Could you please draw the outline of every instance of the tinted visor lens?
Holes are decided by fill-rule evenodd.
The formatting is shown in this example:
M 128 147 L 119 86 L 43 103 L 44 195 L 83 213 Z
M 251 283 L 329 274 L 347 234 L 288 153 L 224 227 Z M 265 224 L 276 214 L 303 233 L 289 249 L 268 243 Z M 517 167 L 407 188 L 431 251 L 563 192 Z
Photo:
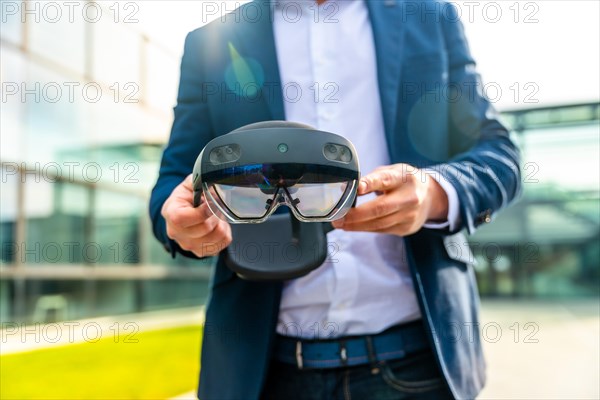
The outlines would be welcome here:
M 327 217 L 345 197 L 349 195 L 349 182 L 358 179 L 358 173 L 342 168 L 328 166 L 305 164 L 257 164 L 245 166 L 234 167 L 203 175 L 203 181 L 213 188 L 210 192 L 216 194 L 219 205 L 226 208 L 235 218 L 244 219 L 259 219 L 265 217 L 271 209 L 281 203 L 286 203 L 295 209 L 297 213 L 306 218 L 312 218 Z
M 274 197 L 274 194 L 266 194 L 255 187 L 251 187 L 235 186 L 219 184 L 214 184 L 215 191 L 224 205 L 233 213 L 240 218 L 260 218 L 266 215 L 270 207 L 270 203 Z
M 349 182 L 340 182 L 320 184 L 298 184 L 292 187 L 294 193 L 290 193 L 293 200 L 298 199 L 294 203 L 299 213 L 306 217 L 320 217 L 325 216 L 332 212 L 344 195 Z

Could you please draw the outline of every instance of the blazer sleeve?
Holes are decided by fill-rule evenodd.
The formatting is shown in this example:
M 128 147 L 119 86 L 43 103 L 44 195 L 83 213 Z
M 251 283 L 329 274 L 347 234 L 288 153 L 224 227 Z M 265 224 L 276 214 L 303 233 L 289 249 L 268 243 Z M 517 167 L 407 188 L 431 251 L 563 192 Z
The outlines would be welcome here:
M 446 45 L 449 65 L 448 90 L 460 90 L 459 94 L 455 93 L 450 96 L 459 100 L 449 102 L 449 126 L 451 157 L 448 162 L 430 167 L 450 182 L 455 188 L 459 198 L 461 223 L 456 226 L 452 233 L 466 228 L 469 233 L 473 233 L 480 224 L 491 222 L 497 212 L 507 205 L 519 195 L 521 190 L 520 155 L 518 148 L 509 137 L 509 131 L 498 121 L 498 115 L 482 91 L 483 84 L 475 68 L 475 62 L 470 53 L 464 31 L 455 7 L 447 2 L 441 17 L 442 32 Z
M 174 120 L 168 143 L 163 153 L 158 178 L 150 197 L 149 211 L 152 222 L 154 235 L 173 256 L 178 252 L 188 257 L 197 258 L 193 253 L 184 250 L 173 240 L 167 236 L 165 219 L 161 216 L 161 208 L 174 189 L 192 172 L 194 163 L 198 155 L 203 148 L 213 137 L 209 116 L 209 111 L 204 90 L 201 51 L 200 31 L 196 30 L 187 35 L 181 65 L 180 80 L 176 105 L 174 109 Z

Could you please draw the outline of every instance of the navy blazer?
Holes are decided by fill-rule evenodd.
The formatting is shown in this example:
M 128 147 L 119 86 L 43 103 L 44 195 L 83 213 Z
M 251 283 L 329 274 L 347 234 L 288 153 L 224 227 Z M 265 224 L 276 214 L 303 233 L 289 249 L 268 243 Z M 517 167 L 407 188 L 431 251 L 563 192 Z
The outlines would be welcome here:
M 379 87 L 387 142 L 392 162 L 434 168 L 454 185 L 459 196 L 461 224 L 455 231 L 422 229 L 406 238 L 407 257 L 420 307 L 439 365 L 450 389 L 456 398 L 475 398 L 485 383 L 485 368 L 478 326 L 478 294 L 472 265 L 474 261 L 462 230 L 472 233 L 480 224 L 490 222 L 498 211 L 516 197 L 520 189 L 519 153 L 488 101 L 481 94 L 481 83 L 455 8 L 449 3 L 438 1 L 366 0 L 374 34 Z M 192 256 L 167 236 L 161 207 L 174 188 L 191 172 L 197 155 L 212 138 L 253 122 L 285 119 L 269 3 L 263 0 L 257 0 L 187 35 L 182 61 L 180 84 L 172 132 L 161 162 L 159 178 L 152 192 L 150 210 L 155 235 L 169 252 Z M 260 396 L 269 363 L 282 289 L 281 282 L 251 282 L 240 279 L 224 265 L 223 257 L 219 257 L 211 284 L 211 294 L 207 306 L 201 359 L 202 363 L 198 395 L 202 399 L 254 399 Z

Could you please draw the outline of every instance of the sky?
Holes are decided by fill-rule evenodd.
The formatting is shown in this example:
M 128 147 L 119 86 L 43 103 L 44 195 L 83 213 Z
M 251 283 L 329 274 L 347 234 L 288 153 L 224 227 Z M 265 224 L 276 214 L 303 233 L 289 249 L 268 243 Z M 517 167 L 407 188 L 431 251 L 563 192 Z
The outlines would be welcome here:
M 530 100 L 538 100 L 540 105 L 548 105 L 583 102 L 598 102 L 600 95 L 600 2 L 595 0 L 581 1 L 558 1 L 546 0 L 533 2 L 521 1 L 506 1 L 490 2 L 500 5 L 502 16 L 497 23 L 489 22 L 495 19 L 493 9 L 489 6 L 487 20 L 482 16 L 484 3 L 473 12 L 473 22 L 464 19 L 468 14 L 463 14 L 463 20 L 472 51 L 485 82 L 498 82 L 504 94 L 497 104 L 498 109 L 510 109 L 535 106 Z M 518 22 L 514 23 L 516 3 L 519 9 Z M 514 101 L 518 88 L 520 93 Z

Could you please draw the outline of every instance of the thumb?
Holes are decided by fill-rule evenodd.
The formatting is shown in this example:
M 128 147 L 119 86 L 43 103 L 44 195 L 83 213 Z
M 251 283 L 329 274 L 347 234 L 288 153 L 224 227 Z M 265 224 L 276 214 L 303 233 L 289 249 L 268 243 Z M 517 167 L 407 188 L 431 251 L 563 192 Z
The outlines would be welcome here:
M 185 189 L 191 192 L 193 192 L 194 188 L 193 187 L 193 183 L 192 174 L 189 174 L 184 180 L 181 184 Z
M 387 168 L 385 169 L 377 170 L 363 177 L 359 183 L 358 192 L 359 196 L 373 192 L 383 192 L 392 190 L 397 188 L 403 183 L 403 174 L 399 170 L 392 168 Z

